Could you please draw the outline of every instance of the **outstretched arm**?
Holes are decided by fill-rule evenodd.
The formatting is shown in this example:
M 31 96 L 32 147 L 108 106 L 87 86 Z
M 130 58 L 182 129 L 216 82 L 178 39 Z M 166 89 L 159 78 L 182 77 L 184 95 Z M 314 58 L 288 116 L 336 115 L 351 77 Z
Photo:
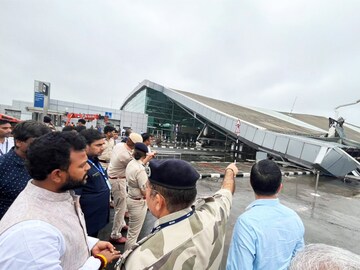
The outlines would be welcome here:
M 235 190 L 235 178 L 238 172 L 238 170 L 235 164 L 234 163 L 230 163 L 225 170 L 225 174 L 224 179 L 222 185 L 222 189 L 227 189 L 233 194 Z

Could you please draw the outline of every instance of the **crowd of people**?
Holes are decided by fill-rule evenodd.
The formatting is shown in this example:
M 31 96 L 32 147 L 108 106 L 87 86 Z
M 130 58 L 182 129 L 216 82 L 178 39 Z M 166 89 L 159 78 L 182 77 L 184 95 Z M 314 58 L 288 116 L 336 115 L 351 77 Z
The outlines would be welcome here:
M 233 162 L 226 167 L 221 188 L 212 196 L 205 198 L 197 198 L 197 180 L 201 177 L 189 162 L 172 159 L 159 160 L 151 148 L 153 137 L 149 133 L 139 134 L 129 129 L 122 140 L 117 138 L 118 132 L 112 125 L 105 126 L 102 133 L 97 129 L 86 129 L 85 120 L 80 119 L 76 127 L 66 127 L 61 131 L 56 131 L 46 116 L 43 123 L 30 120 L 21 122 L 14 127 L 6 120 L 0 122 L 0 269 L 105 269 L 109 263 L 116 261 L 115 269 L 219 269 L 224 251 L 224 244 L 238 169 Z M 280 203 L 278 195 L 283 186 L 280 168 L 274 161 L 266 159 L 253 164 L 250 174 L 250 183 L 254 193 L 255 199 L 238 218 L 235 225 L 227 258 L 226 269 L 360 269 L 360 256 L 343 249 L 322 244 L 304 244 L 305 229 L 300 217 L 291 209 Z M 157 220 L 150 233 L 143 239 L 138 238 L 148 210 Z M 109 239 L 98 239 L 99 231 L 109 223 L 111 204 L 114 208 L 114 217 L 112 221 L 112 229 Z M 124 251 L 121 255 L 115 245 L 124 245 Z

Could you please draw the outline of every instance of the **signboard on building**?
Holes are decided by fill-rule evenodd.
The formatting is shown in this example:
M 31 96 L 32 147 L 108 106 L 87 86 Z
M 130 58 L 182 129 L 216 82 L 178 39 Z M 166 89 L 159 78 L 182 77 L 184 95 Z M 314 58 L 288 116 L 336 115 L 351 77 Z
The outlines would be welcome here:
M 112 112 L 105 112 L 105 116 L 106 116 L 110 119 L 112 119 Z
M 50 83 L 48 82 L 36 81 L 35 79 L 34 86 L 34 107 L 39 108 L 44 108 L 45 99 L 49 97 L 50 93 Z

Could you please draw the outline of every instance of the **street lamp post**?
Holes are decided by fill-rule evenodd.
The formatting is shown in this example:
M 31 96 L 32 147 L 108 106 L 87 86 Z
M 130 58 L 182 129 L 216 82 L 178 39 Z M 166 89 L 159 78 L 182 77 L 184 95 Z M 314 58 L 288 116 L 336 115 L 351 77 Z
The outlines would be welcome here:
M 340 105 L 334 108 L 336 117 L 337 120 L 339 116 L 338 109 L 344 107 L 357 104 L 358 103 L 360 103 L 360 99 L 356 101 L 351 103 Z

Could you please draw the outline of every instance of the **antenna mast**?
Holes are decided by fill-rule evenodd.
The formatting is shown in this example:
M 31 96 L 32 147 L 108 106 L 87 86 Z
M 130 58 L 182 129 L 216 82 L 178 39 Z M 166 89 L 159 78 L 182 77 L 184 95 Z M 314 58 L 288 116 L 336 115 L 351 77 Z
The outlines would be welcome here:
M 296 96 L 293 104 L 291 110 L 289 114 L 291 116 L 292 113 L 297 99 L 297 96 Z

